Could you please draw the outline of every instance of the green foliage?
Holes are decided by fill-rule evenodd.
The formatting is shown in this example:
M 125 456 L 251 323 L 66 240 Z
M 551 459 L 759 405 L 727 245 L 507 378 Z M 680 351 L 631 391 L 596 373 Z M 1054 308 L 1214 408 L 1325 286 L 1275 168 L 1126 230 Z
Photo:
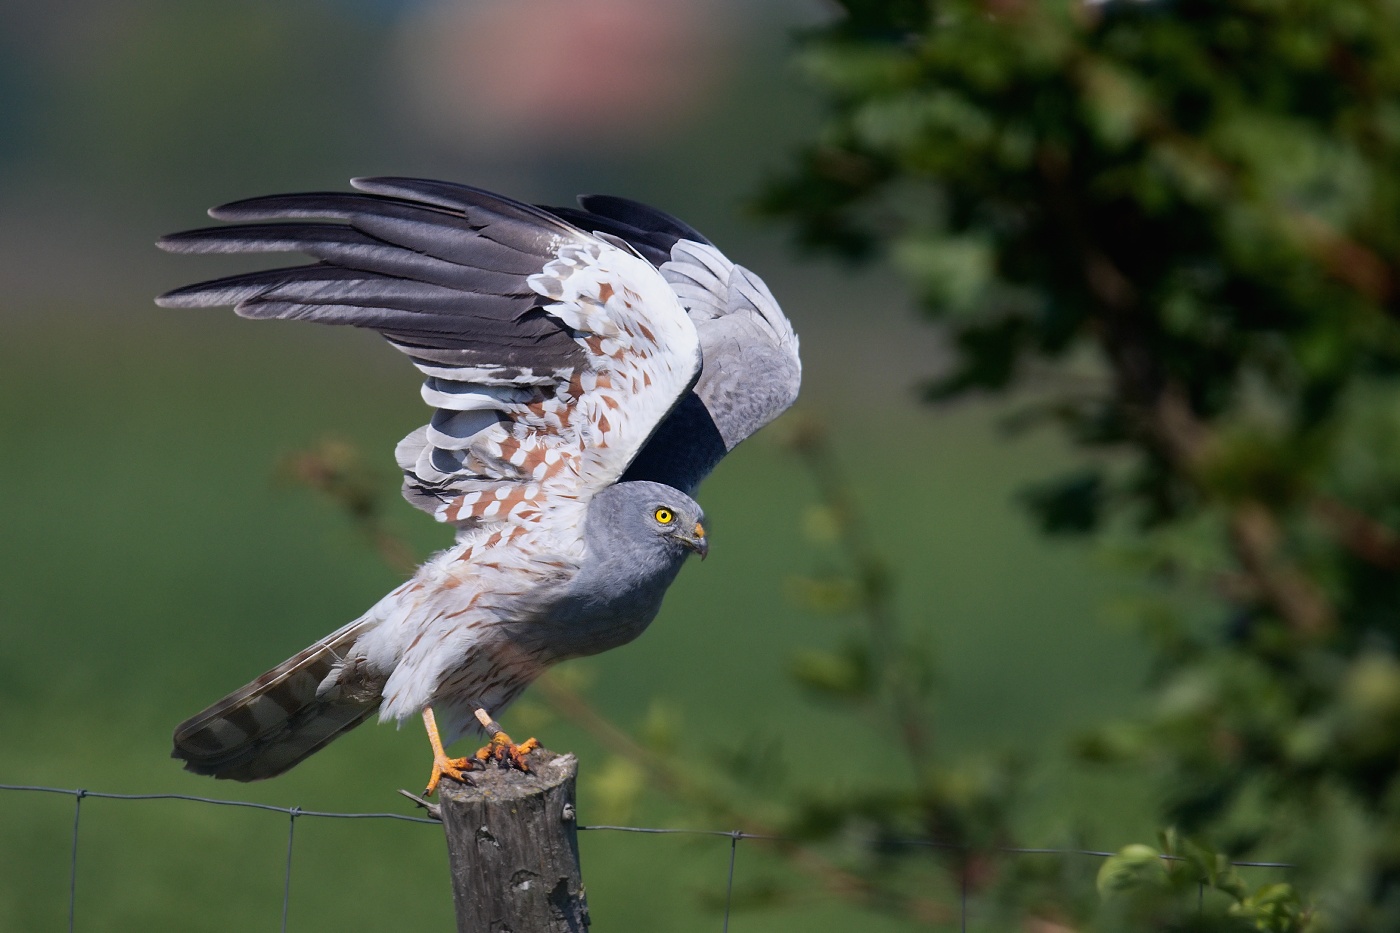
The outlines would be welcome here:
M 840 700 L 862 699 L 870 695 L 874 686 L 868 646 L 855 640 L 838 652 L 807 650 L 798 654 L 794 660 L 792 672 L 797 681 L 817 694 Z
M 1158 778 L 1165 794 L 1163 821 L 1192 833 L 1192 843 L 1170 833 L 1162 847 L 1129 846 L 1102 866 L 1094 905 L 1065 895 L 1026 899 L 1039 882 L 1025 877 L 1002 892 L 1026 917 L 1073 918 L 1087 929 L 1363 930 L 1400 927 L 1400 548 L 1400 326 L 1400 5 L 1359 0 L 1084 2 L 1080 0 L 843 0 L 841 17 L 802 36 L 797 63 L 827 104 L 823 128 L 761 197 L 762 207 L 793 222 L 800 243 L 857 260 L 884 256 L 909 282 L 953 349 L 953 364 L 928 385 L 933 401 L 997 392 L 1029 405 L 1022 423 L 1056 423 L 1082 454 L 1083 465 L 1022 494 L 1044 533 L 1097 534 L 1141 574 L 1151 594 L 1135 611 L 1158 656 L 1151 707 L 1141 716 L 1110 723 L 1080 744 L 1086 760 L 1117 760 Z M 831 695 L 902 694 L 879 648 L 808 657 L 797 668 L 804 682 Z M 1235 858 L 1267 856 L 1296 862 L 1292 883 L 1250 888 L 1206 842 Z M 906 815 L 942 813 L 941 767 L 923 751 L 921 776 Z M 919 712 L 900 729 L 918 731 Z
M 1048 534 L 1074 534 L 1092 531 L 1099 525 L 1104 505 L 1104 477 L 1100 471 L 1091 469 L 1077 471 L 1066 476 L 1033 486 L 1025 491 L 1022 497 L 1026 506 L 1036 517 L 1042 531 Z
M 1273 931 L 1280 933 L 1310 929 L 1311 915 L 1289 883 L 1268 883 L 1252 889 L 1225 855 L 1182 837 L 1170 829 L 1162 834 L 1160 847 L 1132 843 L 1104 861 L 1095 879 L 1104 907 L 1099 923 L 1109 929 L 1140 930 L 1147 927 L 1166 930 Z

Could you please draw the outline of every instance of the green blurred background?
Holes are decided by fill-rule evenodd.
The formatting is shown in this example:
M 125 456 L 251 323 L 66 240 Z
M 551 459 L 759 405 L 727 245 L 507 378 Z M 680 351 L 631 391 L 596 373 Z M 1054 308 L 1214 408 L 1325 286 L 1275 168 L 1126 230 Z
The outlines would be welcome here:
M 715 0 L 675 6 L 642 0 L 220 2 L 68 0 L 0 6 L 0 567 L 0 781 L 130 793 L 188 793 L 328 810 L 409 811 L 393 789 L 420 786 L 429 762 L 420 730 L 365 727 L 277 781 L 244 787 L 186 775 L 167 757 L 173 724 L 362 611 L 398 580 L 335 507 L 277 476 L 284 457 L 330 436 L 358 445 L 396 498 L 390 446 L 424 418 L 414 372 L 372 334 L 154 308 L 157 292 L 242 266 L 162 255 L 151 244 L 160 234 L 203 224 L 206 206 L 271 191 L 342 188 L 351 175 L 409 174 L 465 181 L 538 202 L 566 203 L 579 191 L 615 192 L 681 215 L 766 279 L 801 333 L 806 371 L 800 413 L 826 424 L 898 577 L 900 607 L 936 648 L 943 692 L 942 749 L 1024 755 L 1033 776 L 1025 838 L 1114 848 L 1149 826 L 1132 788 L 1069 774 L 1056 758 L 1067 734 L 1133 702 L 1144 660 L 1135 638 L 1106 611 L 1122 584 L 1091 552 L 1035 537 L 1014 505 L 1015 491 L 1066 457 L 1049 437 L 1006 438 L 995 407 L 924 407 L 916 387 L 940 367 L 940 345 L 888 273 L 803 262 L 743 204 L 815 121 L 814 107 L 786 67 L 789 31 L 823 16 L 820 3 Z M 568 675 L 604 713 L 628 729 L 664 729 L 692 755 L 721 759 L 773 747 L 759 780 L 857 787 L 887 765 L 839 711 L 811 705 L 789 682 L 792 654 L 833 640 L 840 624 L 793 599 L 794 581 L 820 565 L 814 495 L 778 424 L 730 457 L 702 491 L 715 549 L 681 576 L 656 624 L 634 646 L 571 665 Z M 87 800 L 82 812 L 75 928 L 86 931 L 272 929 L 280 920 L 287 819 L 276 814 L 185 803 Z M 392 822 L 298 822 L 289 929 L 449 928 L 451 911 L 443 843 L 436 829 Z M 595 928 L 628 931 L 717 929 L 729 852 L 726 840 L 587 833 L 580 840 Z M 66 918 L 72 798 L 0 791 L 0 930 L 62 929 Z M 532 698 L 505 716 L 506 726 L 581 755 L 581 820 L 679 826 L 686 813 L 641 787 L 641 775 Z M 734 930 L 900 929 L 850 912 L 812 887 L 806 895 L 735 913 Z M 447 531 L 397 502 L 388 519 L 421 556 L 448 543 Z M 740 892 L 782 875 L 785 866 L 746 842 L 737 863 Z

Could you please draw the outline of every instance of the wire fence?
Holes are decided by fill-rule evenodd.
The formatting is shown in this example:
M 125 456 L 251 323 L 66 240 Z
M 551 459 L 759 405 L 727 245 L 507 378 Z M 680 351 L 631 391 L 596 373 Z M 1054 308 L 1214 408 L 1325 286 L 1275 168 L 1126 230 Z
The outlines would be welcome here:
M 281 932 L 286 933 L 292 886 L 292 869 L 297 819 L 389 820 L 437 826 L 442 825 L 438 819 L 386 812 L 331 812 L 251 802 L 178 794 L 118 794 L 78 788 L 64 788 L 35 785 L 0 784 L 0 791 L 69 795 L 75 799 L 72 825 L 67 913 L 67 930 L 72 933 L 75 929 L 80 830 L 83 801 L 88 798 L 125 801 L 175 800 L 215 806 L 244 808 L 285 814 L 288 818 L 288 827 L 281 911 Z M 723 933 L 728 933 L 732 908 L 738 844 L 741 840 L 784 841 L 784 837 L 726 830 L 579 824 L 578 831 L 725 837 L 731 840 L 723 912 Z M 1072 848 L 995 847 L 994 851 L 1007 854 L 1076 856 L 1106 858 L 1117 854 L 1109 851 Z M 945 849 L 960 849 L 959 845 L 924 839 L 901 839 L 894 844 Z M 1241 860 L 1229 862 L 1234 867 L 1285 869 L 1294 867 L 1291 863 Z M 960 891 L 959 928 L 965 933 L 969 916 L 967 887 L 964 882 Z

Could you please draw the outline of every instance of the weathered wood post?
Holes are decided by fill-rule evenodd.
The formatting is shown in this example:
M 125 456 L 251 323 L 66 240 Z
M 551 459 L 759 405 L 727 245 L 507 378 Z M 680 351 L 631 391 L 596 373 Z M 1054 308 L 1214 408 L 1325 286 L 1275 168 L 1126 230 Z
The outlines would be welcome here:
M 459 933 L 583 933 L 590 925 L 579 860 L 575 806 L 576 758 L 538 749 L 527 757 L 531 772 L 492 767 L 469 774 L 469 785 L 445 779 L 439 786 L 439 811 L 446 833 Z

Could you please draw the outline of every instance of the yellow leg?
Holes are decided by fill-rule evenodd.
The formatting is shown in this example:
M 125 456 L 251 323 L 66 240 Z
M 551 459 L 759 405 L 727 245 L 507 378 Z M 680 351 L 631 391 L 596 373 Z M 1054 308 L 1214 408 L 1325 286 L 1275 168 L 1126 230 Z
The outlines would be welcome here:
M 490 742 L 475 753 L 474 759 L 483 763 L 493 760 L 503 764 L 509 763 L 525 773 L 530 770 L 526 761 L 528 753 L 539 747 L 539 742 L 533 737 L 517 745 L 489 715 L 484 709 L 478 709 L 475 714 L 480 723 L 491 736 Z
M 421 712 L 434 757 L 431 774 L 424 796 L 432 796 L 441 779 L 444 775 L 460 782 L 466 781 L 465 773 L 474 769 L 475 761 L 471 758 L 448 758 L 442 743 L 431 707 L 427 707 Z

